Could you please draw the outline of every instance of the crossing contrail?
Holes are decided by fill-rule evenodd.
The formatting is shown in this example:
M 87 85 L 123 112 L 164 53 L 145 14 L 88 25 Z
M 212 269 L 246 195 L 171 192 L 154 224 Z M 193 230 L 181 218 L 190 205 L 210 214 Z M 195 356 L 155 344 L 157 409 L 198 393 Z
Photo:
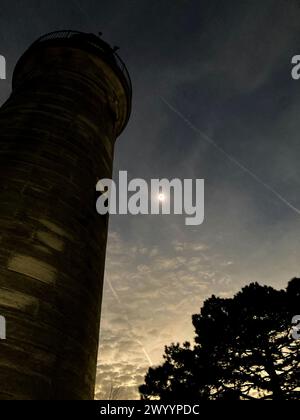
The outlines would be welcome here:
M 127 315 L 128 314 L 125 314 L 126 320 L 129 326 L 130 331 L 134 339 L 141 348 L 146 358 L 148 363 L 153 367 L 153 363 L 149 355 L 141 341 L 136 338 L 134 331 L 134 329 Z M 120 306 L 124 307 L 124 306 L 121 301 L 117 293 L 109 279 L 106 279 L 108 285 L 114 297 Z M 83 15 L 85 15 L 86 19 L 91 22 L 91 16 L 87 14 L 85 10 L 81 7 L 80 3 L 76 0 L 73 0 L 74 3 Z M 95 23 L 95 21 L 92 22 Z
M 163 102 L 167 105 L 169 109 L 182 119 L 190 128 L 200 136 L 203 140 L 212 145 L 222 154 L 229 160 L 247 174 L 259 184 L 272 193 L 275 197 L 292 210 L 300 216 L 300 210 L 297 208 L 284 197 L 268 184 L 262 180 L 252 171 L 227 152 L 213 140 L 213 139 L 203 132 L 197 127 L 186 117 L 163 97 L 160 97 Z
M 134 332 L 134 329 L 126 313 L 125 314 L 126 321 L 129 327 L 129 329 L 133 337 L 136 342 L 141 348 L 146 358 L 148 363 L 150 363 L 151 366 L 153 366 L 153 363 L 150 357 L 143 344 L 140 340 L 136 338 L 136 336 Z M 113 286 L 111 282 L 107 277 L 106 279 L 107 283 L 114 297 L 118 303 L 118 304 L 124 308 L 124 305 L 122 305 L 122 302 Z

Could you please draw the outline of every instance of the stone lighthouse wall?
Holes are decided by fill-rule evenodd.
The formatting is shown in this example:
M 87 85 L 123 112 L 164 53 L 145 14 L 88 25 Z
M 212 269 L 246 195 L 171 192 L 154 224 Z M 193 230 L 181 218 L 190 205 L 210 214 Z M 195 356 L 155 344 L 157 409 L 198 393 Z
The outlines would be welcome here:
M 12 95 L 0 110 L 0 315 L 6 318 L 6 340 L 0 340 L 0 399 L 93 399 L 94 389 L 108 218 L 97 214 L 95 208 L 95 186 L 98 178 L 111 177 L 114 145 L 122 112 L 120 106 L 125 94 L 114 72 L 101 56 L 67 42 L 58 41 L 38 46 L 24 56 L 15 75 Z

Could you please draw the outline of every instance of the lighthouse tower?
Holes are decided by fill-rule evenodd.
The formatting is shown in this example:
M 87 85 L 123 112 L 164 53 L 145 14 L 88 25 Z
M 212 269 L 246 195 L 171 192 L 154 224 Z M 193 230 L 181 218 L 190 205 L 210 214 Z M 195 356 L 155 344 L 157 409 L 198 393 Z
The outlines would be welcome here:
M 31 45 L 16 65 L 13 77 L 12 94 L 0 110 L 0 315 L 6 324 L 6 339 L 0 339 L 0 399 L 53 399 L 93 399 L 95 380 L 103 280 L 107 235 L 108 217 L 97 215 L 95 188 L 98 178 L 111 178 L 115 141 L 127 124 L 131 109 L 131 83 L 125 66 L 113 49 L 96 35 L 70 31 L 61 31 L 44 36 Z

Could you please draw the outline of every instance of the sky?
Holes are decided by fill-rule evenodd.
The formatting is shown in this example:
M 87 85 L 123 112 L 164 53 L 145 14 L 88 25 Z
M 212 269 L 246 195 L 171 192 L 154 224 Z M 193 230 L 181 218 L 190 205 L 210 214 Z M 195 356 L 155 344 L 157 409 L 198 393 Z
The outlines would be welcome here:
M 12 72 L 18 58 L 33 41 L 43 34 L 54 30 L 71 29 L 97 33 L 101 31 L 105 40 L 120 47 L 120 53 L 128 68 L 133 83 L 133 99 L 132 114 L 128 125 L 116 143 L 114 170 L 115 179 L 120 170 L 127 170 L 130 178 L 205 179 L 205 222 L 200 226 L 186 226 L 182 216 L 111 216 L 110 221 L 97 374 L 96 399 L 105 399 L 113 386 L 121 399 L 139 398 L 137 390 L 149 366 L 161 363 L 165 345 L 194 339 L 191 314 L 199 312 L 204 300 L 214 294 L 228 298 L 244 285 L 254 281 L 283 289 L 291 278 L 299 275 L 299 243 L 298 230 L 300 222 L 299 167 L 300 152 L 299 131 L 300 82 L 291 78 L 291 58 L 300 52 L 300 0 L 92 0 L 21 0 L 1 0 L 0 23 L 0 53 L 6 57 L 8 78 L 0 84 L 0 103 L 4 102 L 10 93 Z

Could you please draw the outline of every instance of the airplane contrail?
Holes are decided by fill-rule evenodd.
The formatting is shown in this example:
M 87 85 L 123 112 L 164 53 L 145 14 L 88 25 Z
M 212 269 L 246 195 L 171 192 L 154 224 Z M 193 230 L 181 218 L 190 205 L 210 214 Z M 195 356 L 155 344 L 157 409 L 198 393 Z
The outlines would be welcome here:
M 106 279 L 106 280 L 113 295 L 120 305 L 122 304 L 120 299 L 119 298 L 119 297 L 112 285 L 109 279 Z
M 140 340 L 136 339 L 136 341 L 141 347 L 147 360 L 152 367 L 153 365 L 153 363 L 150 357 L 145 348 L 141 342 Z
M 150 357 L 143 344 L 140 340 L 136 338 L 136 336 L 134 332 L 134 329 L 129 319 L 127 314 L 125 312 L 125 317 L 131 333 L 133 337 L 136 342 L 141 348 L 147 360 L 147 363 L 148 361 L 152 367 L 153 365 L 153 363 Z M 117 300 L 118 304 L 124 308 L 124 305 L 122 305 L 122 302 L 112 284 L 110 280 L 107 278 L 106 280 L 113 295 L 116 300 Z
M 93 23 L 93 24 L 95 23 L 94 19 L 91 19 L 91 16 L 87 14 L 87 13 L 81 6 L 79 2 L 80 1 L 74 0 L 73 1 L 73 3 L 75 3 L 77 7 L 84 16 L 86 17 L 87 21 L 89 21 Z
M 150 357 L 142 343 L 135 337 L 135 335 L 133 327 L 127 315 L 128 314 L 125 314 L 127 323 L 128 323 L 131 333 L 133 336 L 135 341 L 138 343 L 142 350 L 146 358 L 148 363 L 153 367 L 153 363 Z M 120 306 L 124 307 L 118 295 L 109 279 L 106 279 L 106 280 L 113 295 L 116 300 Z M 85 15 L 86 19 L 91 22 L 91 18 L 81 6 L 77 0 L 73 0 L 73 1 L 77 6 L 81 13 Z
M 227 152 L 220 146 L 210 137 L 205 133 L 203 132 L 197 127 L 186 117 L 163 97 L 160 97 L 163 102 L 167 105 L 169 109 L 182 119 L 190 128 L 200 136 L 203 140 L 212 145 L 222 154 L 229 160 L 255 180 L 259 184 L 265 188 L 269 191 L 278 199 L 296 213 L 300 216 L 300 210 L 292 204 L 272 187 L 268 184 L 262 180 L 252 171 Z

